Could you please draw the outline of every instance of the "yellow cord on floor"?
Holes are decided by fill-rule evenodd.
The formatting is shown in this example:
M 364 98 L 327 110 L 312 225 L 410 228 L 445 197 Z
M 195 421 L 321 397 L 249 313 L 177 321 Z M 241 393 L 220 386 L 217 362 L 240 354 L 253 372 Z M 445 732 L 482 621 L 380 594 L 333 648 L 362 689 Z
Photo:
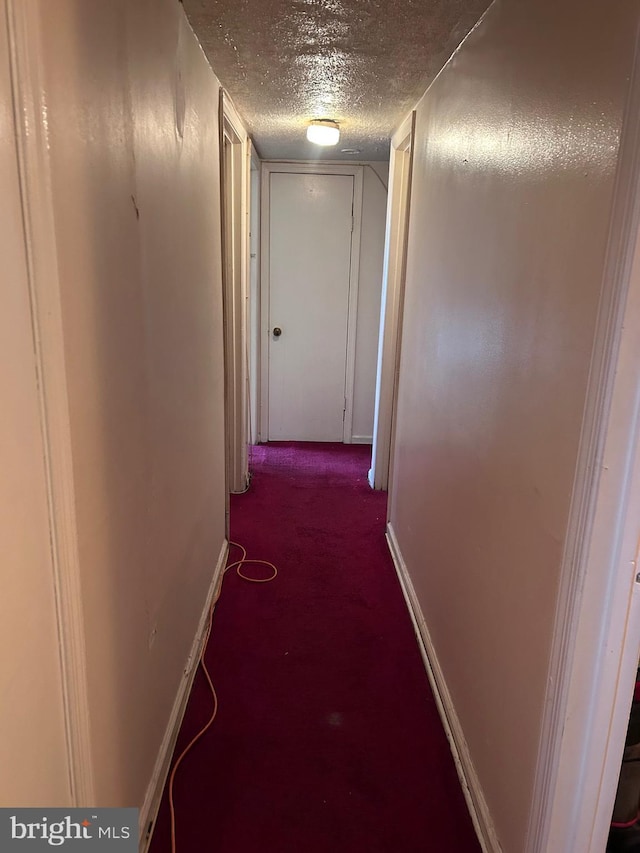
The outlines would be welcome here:
M 230 541 L 229 545 L 240 549 L 242 553 L 241 559 L 227 565 L 221 577 L 219 585 L 210 605 L 207 628 L 205 634 L 198 663 L 202 668 L 209 686 L 213 700 L 213 707 L 211 715 L 207 722 L 192 739 L 176 760 L 169 779 L 169 803 L 171 822 L 171 853 L 176 853 L 175 818 L 175 809 L 173 797 L 173 789 L 176 772 L 184 758 L 195 744 L 208 730 L 216 718 L 218 707 L 218 698 L 209 672 L 205 662 L 205 654 L 212 627 L 215 606 L 221 594 L 224 577 L 229 570 L 235 568 L 239 577 L 248 582 L 255 583 L 267 583 L 275 579 L 278 573 L 276 566 L 271 562 L 264 560 L 248 558 L 246 549 L 240 544 Z M 265 565 L 271 568 L 274 572 L 268 578 L 253 578 L 243 574 L 241 570 L 243 566 L 250 563 Z

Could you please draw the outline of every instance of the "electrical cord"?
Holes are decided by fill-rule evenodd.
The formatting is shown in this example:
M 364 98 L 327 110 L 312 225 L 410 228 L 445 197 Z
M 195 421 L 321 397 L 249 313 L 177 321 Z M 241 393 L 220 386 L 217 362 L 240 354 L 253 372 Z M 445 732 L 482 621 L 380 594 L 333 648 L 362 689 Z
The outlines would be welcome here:
M 213 701 L 213 708 L 209 719 L 193 738 L 181 753 L 174 764 L 169 780 L 169 802 L 171 825 L 171 853 L 176 853 L 176 827 L 175 806 L 173 796 L 173 790 L 176 773 L 183 760 L 195 744 L 199 741 L 212 725 L 216 717 L 218 709 L 218 699 L 216 691 L 205 661 L 205 654 L 212 628 L 214 611 L 216 605 L 221 595 L 223 580 L 228 571 L 235 568 L 236 574 L 246 582 L 257 583 L 267 583 L 273 581 L 278 573 L 276 566 L 271 562 L 264 560 L 248 558 L 246 549 L 238 543 L 230 541 L 229 545 L 240 549 L 242 557 L 226 566 L 220 580 L 209 609 L 208 621 L 198 663 L 202 668 L 210 690 Z M 242 573 L 242 567 L 248 563 L 265 565 L 271 568 L 273 573 L 265 578 L 253 578 Z

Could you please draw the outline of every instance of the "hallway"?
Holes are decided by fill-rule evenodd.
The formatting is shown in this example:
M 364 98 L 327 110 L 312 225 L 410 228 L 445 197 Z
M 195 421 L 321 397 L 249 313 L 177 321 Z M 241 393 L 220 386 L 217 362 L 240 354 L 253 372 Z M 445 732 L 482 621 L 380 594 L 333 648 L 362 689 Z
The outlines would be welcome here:
M 480 846 L 489 853 L 602 853 L 609 831 L 640 648 L 640 0 L 438 0 L 398 3 L 393 0 L 0 0 L 0 365 L 0 540 L 3 556 L 0 645 L 0 807 L 138 809 L 126 827 L 148 853 L 148 827 L 158 823 L 153 853 L 167 853 L 167 812 L 157 808 L 205 639 L 209 607 L 227 558 L 229 492 L 234 539 L 280 568 L 275 582 L 256 586 L 228 576 L 208 651 L 222 706 L 214 728 L 187 759 L 177 787 L 178 850 L 376 851 L 442 853 L 478 849 L 448 745 L 456 758 Z M 331 434 L 301 434 L 277 423 L 278 389 L 306 416 L 328 377 L 326 350 L 341 356 L 331 375 Z M 184 734 L 207 716 L 211 700 L 198 675 Z M 342 421 L 342 447 L 262 446 L 269 438 L 335 441 Z M 325 316 L 310 299 L 339 279 L 342 285 Z M 325 198 L 321 223 L 303 230 L 301 210 Z M 289 250 L 297 255 L 287 290 L 284 281 Z M 429 660 L 433 699 L 418 650 Z M 248 458 L 256 475 L 247 493 Z
M 249 492 L 231 499 L 231 538 L 247 547 L 248 556 L 273 561 L 280 571 L 273 583 L 254 585 L 242 581 L 233 571 L 227 574 L 215 615 L 206 658 L 219 700 L 219 713 L 211 728 L 182 763 L 175 782 L 177 852 L 182 853 L 212 849 L 224 853 L 294 853 L 350 853 L 364 849 L 370 853 L 471 853 L 479 848 L 384 537 L 386 493 L 371 491 L 366 480 L 371 448 L 363 445 L 274 443 L 253 448 L 254 477 Z M 202 672 L 198 673 L 176 750 L 178 755 L 210 713 L 211 698 Z M 168 853 L 171 844 L 166 790 L 151 846 L 151 853 Z M 248 565 L 245 572 L 262 576 L 260 567 Z

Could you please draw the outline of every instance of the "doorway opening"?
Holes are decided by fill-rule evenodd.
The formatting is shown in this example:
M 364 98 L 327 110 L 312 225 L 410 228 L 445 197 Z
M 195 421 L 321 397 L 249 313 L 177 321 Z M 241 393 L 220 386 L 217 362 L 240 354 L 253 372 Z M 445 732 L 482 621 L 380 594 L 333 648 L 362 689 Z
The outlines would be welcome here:
M 411 113 L 392 138 L 389 177 L 389 187 L 381 304 L 371 468 L 369 472 L 369 482 L 372 488 L 385 490 L 389 488 L 393 426 L 395 417 L 400 361 L 402 313 L 403 315 L 407 241 L 409 217 L 415 113 Z
M 261 309 L 262 321 L 261 359 L 262 363 L 260 440 L 335 441 L 352 442 L 354 376 L 360 252 L 362 197 L 362 166 L 318 166 L 306 164 L 264 163 L 262 169 Z
M 246 441 L 229 447 L 230 471 L 242 471 L 231 491 L 243 491 L 251 477 L 252 446 L 271 441 L 328 441 L 372 446 L 374 431 L 377 363 L 388 207 L 389 162 L 328 163 L 260 161 L 252 150 L 247 161 L 247 216 L 247 282 L 243 300 L 245 315 L 240 324 L 246 333 L 244 373 L 227 371 L 228 382 L 245 382 Z M 234 315 L 230 312 L 226 322 L 231 365 L 237 350 L 233 346 Z M 229 161 L 239 140 L 227 131 L 226 152 Z M 226 302 L 239 312 L 238 297 L 227 290 Z M 234 258 L 229 228 L 225 233 L 229 257 Z M 230 438 L 239 435 L 228 413 Z M 229 396 L 231 406 L 240 402 L 238 393 Z M 246 469 L 237 454 L 244 452 L 248 458 Z M 226 175 L 227 186 L 233 184 L 233 175 Z M 232 281 L 232 271 L 227 267 L 227 281 Z M 243 415 L 236 408 L 235 421 Z M 407 171 L 399 170 L 406 183 Z
M 248 337 L 248 288 L 249 246 L 247 221 L 249 212 L 249 180 L 250 144 L 239 118 L 227 96 L 222 91 L 220 104 L 221 120 L 221 162 L 223 291 L 225 390 L 226 461 L 227 491 L 233 493 L 243 492 L 248 486 L 249 396 Z

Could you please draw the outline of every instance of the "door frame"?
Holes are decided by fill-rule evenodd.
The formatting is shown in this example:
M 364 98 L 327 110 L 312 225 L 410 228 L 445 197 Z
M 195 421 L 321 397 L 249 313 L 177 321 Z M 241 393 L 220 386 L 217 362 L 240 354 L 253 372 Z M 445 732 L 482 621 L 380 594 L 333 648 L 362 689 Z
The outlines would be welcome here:
M 14 104 L 14 122 L 22 199 L 27 270 L 30 294 L 35 359 L 37 367 L 39 402 L 46 479 L 52 579 L 55 602 L 70 801 L 72 807 L 87 807 L 95 804 L 96 794 L 89 701 L 88 674 L 73 468 L 72 440 L 68 397 L 61 287 L 58 263 L 50 155 L 45 99 L 43 33 L 38 4 L 32 0 L 7 0 L 5 9 Z
M 261 442 L 267 442 L 269 433 L 269 347 L 270 325 L 269 311 L 270 297 L 270 195 L 271 175 L 275 173 L 332 175 L 352 176 L 354 180 L 353 195 L 353 222 L 349 279 L 349 292 L 345 381 L 345 409 L 343 427 L 343 444 L 352 443 L 354 381 L 355 375 L 356 334 L 362 215 L 363 181 L 364 166 L 360 165 L 324 165 L 320 163 L 304 163 L 263 161 L 261 165 L 261 224 L 260 247 L 260 358 L 261 364 L 259 438 Z
M 368 476 L 370 486 L 375 489 L 387 490 L 390 480 L 391 455 L 397 398 L 405 285 L 408 228 L 409 223 L 413 158 L 413 144 L 415 124 L 415 110 L 403 122 L 392 137 L 391 145 L 381 302 L 371 467 Z
M 246 490 L 248 483 L 248 451 L 249 431 L 248 343 L 249 235 L 250 167 L 251 145 L 241 120 L 227 93 L 220 89 L 220 158 L 224 336 L 226 456 L 227 490 L 232 493 L 240 493 Z
M 531 814 L 525 853 L 545 853 L 548 849 L 572 853 L 601 853 L 606 844 L 626 734 L 640 650 L 640 281 L 640 67 L 637 51 L 622 135 L 607 257 L 595 339 L 561 581 Z
M 249 442 L 252 446 L 259 442 L 260 357 L 260 194 L 261 190 L 260 163 L 256 150 L 251 146 L 249 170 L 250 195 L 249 226 L 249 302 L 248 306 L 249 330 L 249 368 Z

